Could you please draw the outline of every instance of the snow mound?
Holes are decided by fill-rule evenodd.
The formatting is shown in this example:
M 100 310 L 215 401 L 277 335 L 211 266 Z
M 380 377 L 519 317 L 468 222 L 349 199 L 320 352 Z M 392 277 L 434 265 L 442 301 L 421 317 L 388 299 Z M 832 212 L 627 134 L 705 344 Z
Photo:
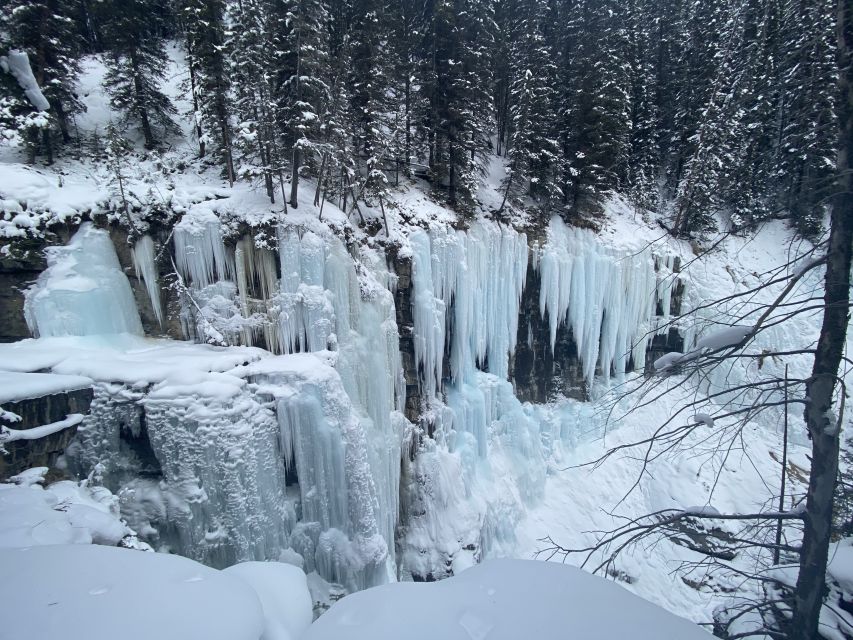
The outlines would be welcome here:
M 0 595 L 6 611 L 15 612 L 4 621 L 4 633 L 10 638 L 63 638 L 67 640 L 113 640 L 119 636 L 124 640 L 186 640 L 193 637 L 211 640 L 260 640 L 264 631 L 264 615 L 254 591 L 242 581 L 183 557 L 93 545 L 56 545 L 19 549 L 0 550 L 0 564 L 4 572 Z
M 705 640 L 711 637 L 699 627 L 630 593 L 614 583 L 562 564 L 517 560 L 492 560 L 466 571 L 458 576 L 434 583 L 401 583 L 381 586 L 344 597 L 309 628 L 302 640 L 373 640 L 377 638 L 406 638 L 410 640 L 516 640 L 521 637 L 540 640 L 658 640 L 663 637 L 683 640 Z
M 118 519 L 118 498 L 103 487 L 86 487 L 71 481 L 56 482 L 45 489 L 39 485 L 47 469 L 43 467 L 29 470 L 11 479 L 19 484 L 0 484 L 0 548 L 31 547 L 42 545 L 69 544 L 95 544 L 115 545 L 134 532 Z
M 253 588 L 257 595 L 262 607 L 265 619 L 265 630 L 262 640 L 295 640 L 307 629 L 313 620 L 312 601 L 308 589 L 306 575 L 299 567 L 277 562 L 245 562 L 224 569 L 224 573 L 241 580 Z

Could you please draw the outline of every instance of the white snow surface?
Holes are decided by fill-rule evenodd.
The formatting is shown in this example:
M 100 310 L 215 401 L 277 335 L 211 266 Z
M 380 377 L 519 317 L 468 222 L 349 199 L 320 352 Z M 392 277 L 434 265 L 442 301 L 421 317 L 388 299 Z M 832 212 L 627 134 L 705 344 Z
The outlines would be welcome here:
M 310 627 L 302 640 L 374 640 L 378 638 L 409 638 L 413 640 L 516 640 L 523 637 L 541 640 L 654 640 L 669 638 L 684 640 L 706 640 L 712 636 L 699 627 L 667 612 L 625 591 L 613 583 L 570 566 L 521 560 L 490 560 L 449 579 L 433 583 L 403 583 L 378 587 L 346 596 Z
M 245 562 L 224 569 L 222 573 L 243 581 L 254 590 L 261 604 L 265 621 L 265 628 L 260 640 L 298 640 L 313 621 L 312 604 L 305 573 L 298 567 L 278 562 Z
M 123 538 L 134 534 L 119 518 L 118 498 L 103 487 L 90 487 L 83 483 L 64 481 L 54 483 L 46 488 L 41 486 L 46 468 L 35 468 L 13 478 L 18 484 L 0 484 L 0 548 L 30 547 L 55 544 L 95 544 L 116 545 Z
M 264 618 L 261 605 L 253 589 L 243 581 L 180 556 L 150 553 L 95 545 L 53 545 L 0 550 L 0 563 L 4 572 L 0 593 L 6 611 L 16 613 L 7 618 L 2 634 L 9 638 L 66 638 L 70 640 L 114 640 L 118 634 L 127 640 L 187 640 L 191 638 L 210 640 L 258 640 L 264 637 Z
M 91 387 L 93 382 L 90 378 L 83 376 L 36 373 L 26 373 L 2 371 L 7 364 L 0 358 L 0 404 L 67 392 Z

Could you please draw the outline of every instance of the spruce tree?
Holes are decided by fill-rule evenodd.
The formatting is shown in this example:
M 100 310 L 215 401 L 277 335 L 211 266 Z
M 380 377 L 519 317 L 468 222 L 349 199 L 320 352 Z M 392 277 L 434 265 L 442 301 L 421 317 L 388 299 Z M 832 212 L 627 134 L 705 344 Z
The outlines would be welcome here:
M 9 46 L 27 52 L 35 78 L 50 103 L 51 114 L 64 142 L 70 141 L 70 119 L 74 114 L 85 110 L 76 93 L 76 86 L 80 71 L 79 62 L 81 40 L 73 18 L 75 7 L 71 0 L 12 0 L 7 3 Z M 45 127 L 42 131 L 41 151 L 51 160 L 53 155 L 52 141 L 49 128 Z
M 569 211 L 577 211 L 600 199 L 605 192 L 625 188 L 627 179 L 630 138 L 630 97 L 628 86 L 630 67 L 625 57 L 627 36 L 622 20 L 623 6 L 614 0 L 579 0 L 568 19 L 561 83 L 564 89 L 560 128 L 566 163 L 563 192 Z
M 233 7 L 231 35 L 228 42 L 230 71 L 233 82 L 234 106 L 237 118 L 234 135 L 234 151 L 237 176 L 252 181 L 258 179 L 262 180 L 268 198 L 274 203 L 276 190 L 279 186 L 284 200 L 283 172 L 284 162 L 273 109 L 273 84 L 270 71 L 273 65 L 274 53 L 269 45 L 271 19 L 267 5 L 263 0 L 243 0 Z
M 322 135 L 320 131 L 320 115 L 326 107 L 330 91 L 328 82 L 329 60 L 328 9 L 321 0 L 287 0 L 276 4 L 274 13 L 271 17 L 273 38 L 270 44 L 276 51 L 273 68 L 275 86 L 276 120 L 283 135 L 284 147 L 290 151 L 291 184 L 289 203 L 292 208 L 298 207 L 298 191 L 300 171 L 314 169 L 322 154 Z
M 825 202 L 835 160 L 835 78 L 837 74 L 834 57 L 835 48 L 833 4 L 831 0 L 817 0 L 810 2 L 786 0 L 783 7 L 782 43 L 784 47 L 780 54 L 781 101 L 779 115 L 779 142 L 775 160 L 774 178 L 777 185 L 779 207 L 788 212 L 798 230 L 807 235 L 816 235 L 821 229 Z
M 110 52 L 106 57 L 107 71 L 104 78 L 104 87 L 111 99 L 111 106 L 121 114 L 120 125 L 125 126 L 131 122 L 137 125 L 142 133 L 146 149 L 153 149 L 164 136 L 180 132 L 172 118 L 177 112 L 170 100 L 162 91 L 160 86 L 165 77 L 168 59 L 162 34 L 165 21 L 169 18 L 166 1 L 162 0 L 110 0 L 100 6 L 103 39 Z
M 515 24 L 503 30 L 513 40 L 509 47 L 510 90 L 506 99 L 507 127 L 511 133 L 507 145 L 509 161 L 507 177 L 503 180 L 504 204 L 509 197 L 527 195 L 538 203 L 541 210 L 547 214 L 554 203 L 559 201 L 561 195 L 558 184 L 561 158 L 556 138 L 556 69 L 553 52 L 545 38 L 548 16 L 547 3 L 542 0 L 523 0 L 510 9 L 509 15 L 513 15 Z
M 181 0 L 181 15 L 185 29 L 190 88 L 194 104 L 194 117 L 199 146 L 199 155 L 203 157 L 211 147 L 214 158 L 231 185 L 235 177 L 232 146 L 231 107 L 229 99 L 230 81 L 225 49 L 226 38 L 224 20 L 225 0 Z

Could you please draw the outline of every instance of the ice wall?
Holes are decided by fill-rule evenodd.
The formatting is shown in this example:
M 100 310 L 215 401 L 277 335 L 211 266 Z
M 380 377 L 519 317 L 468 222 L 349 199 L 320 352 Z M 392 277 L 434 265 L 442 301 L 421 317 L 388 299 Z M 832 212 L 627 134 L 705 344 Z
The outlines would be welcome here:
M 142 334 L 142 328 L 134 297 L 128 280 L 121 268 L 112 243 L 107 232 L 96 228 L 90 223 L 84 223 L 67 245 L 46 248 L 48 267 L 26 293 L 25 304 L 25 317 L 32 334 L 38 337 L 95 335 L 125 333 Z
M 326 353 L 333 361 L 336 389 L 327 383 L 299 386 L 292 373 L 264 372 L 263 391 L 273 396 L 278 425 L 278 438 L 285 477 L 296 477 L 298 523 L 290 546 L 326 578 L 356 589 L 387 581 L 395 576 L 395 530 L 398 522 L 401 443 L 409 426 L 399 412 L 405 397 L 393 298 L 389 289 L 395 281 L 381 253 L 363 247 L 354 257 L 338 238 L 283 224 L 278 231 L 281 278 L 277 274 L 273 252 L 257 246 L 250 235 L 239 240 L 233 250 L 224 243 L 218 221 L 203 216 L 180 223 L 174 236 L 176 263 L 187 288 L 185 315 L 195 323 L 197 335 L 218 336 L 230 343 L 252 344 L 260 335 L 271 349 L 285 354 Z
M 393 299 L 388 287 L 394 282 L 380 254 L 366 248 L 354 259 L 340 240 L 334 237 L 322 238 L 312 232 L 282 227 L 279 236 L 281 263 L 281 309 L 279 317 L 282 347 L 284 352 L 334 350 L 335 366 L 351 407 L 348 420 L 357 420 L 343 431 L 350 438 L 363 438 L 364 458 L 369 473 L 357 477 L 373 479 L 356 486 L 338 483 L 333 492 L 367 503 L 375 501 L 374 519 L 385 549 L 383 559 L 388 558 L 386 579 L 394 574 L 395 532 L 399 514 L 399 491 L 401 444 L 408 426 L 400 411 L 404 400 L 403 377 Z M 279 416 L 284 434 L 292 433 L 291 441 L 313 450 L 319 445 L 311 440 L 317 432 L 300 426 L 310 422 L 318 409 L 302 398 L 279 400 Z M 322 481 L 320 476 L 304 481 L 305 492 Z M 360 446 L 346 448 L 348 455 L 354 455 Z M 380 579 L 376 575 L 356 578 L 371 580 Z M 329 537 L 326 544 L 341 546 Z M 353 534 L 353 528 L 343 528 L 344 533 Z M 356 539 L 368 535 L 361 531 Z M 296 456 L 296 468 L 301 468 Z M 336 523 L 331 528 L 341 530 Z M 330 445 L 323 450 L 333 451 Z
M 421 380 L 425 396 L 430 399 L 440 390 L 445 373 L 454 381 L 461 380 L 477 366 L 502 378 L 507 378 L 509 357 L 514 350 L 517 334 L 519 305 L 525 281 L 528 256 L 527 237 L 509 227 L 488 221 L 477 221 L 467 232 L 444 229 L 429 232 L 417 230 L 409 238 L 413 251 L 413 267 L 415 343 L 415 364 L 423 369 Z M 446 343 L 450 336 L 450 372 L 443 371 L 443 359 Z
M 478 220 L 465 232 L 449 229 L 417 230 L 411 233 L 415 363 L 422 396 L 424 427 L 434 438 L 423 446 L 410 466 L 405 500 L 409 505 L 406 534 L 402 542 L 404 567 L 423 579 L 445 576 L 476 558 L 512 547 L 515 525 L 527 507 L 542 495 L 548 462 L 559 458 L 585 428 L 568 402 L 548 411 L 519 402 L 507 377 L 518 334 L 519 313 L 529 260 L 540 275 L 539 312 L 549 325 L 552 351 L 560 325 L 567 324 L 577 345 L 586 384 L 590 387 L 597 374 L 606 383 L 612 373 L 623 374 L 629 366 L 641 370 L 649 337 L 662 322 L 655 320 L 656 301 L 668 310 L 674 279 L 671 258 L 657 257 L 651 247 L 618 250 L 604 244 L 592 231 L 570 228 L 557 217 L 550 223 L 544 244 L 529 249 L 526 236 L 506 226 Z

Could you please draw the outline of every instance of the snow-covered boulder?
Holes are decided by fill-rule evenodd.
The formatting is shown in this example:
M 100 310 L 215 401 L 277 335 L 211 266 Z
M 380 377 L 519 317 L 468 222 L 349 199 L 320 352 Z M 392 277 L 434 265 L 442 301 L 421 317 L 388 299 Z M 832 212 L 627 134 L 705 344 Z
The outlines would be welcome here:
M 492 559 L 455 577 L 435 583 L 400 583 L 381 586 L 346 596 L 309 628 L 302 640 L 374 640 L 378 638 L 405 638 L 409 640 L 513 640 L 526 638 L 540 640 L 658 640 L 662 638 L 685 640 L 708 640 L 711 636 L 699 627 L 636 596 L 614 583 L 567 565 L 535 561 Z

